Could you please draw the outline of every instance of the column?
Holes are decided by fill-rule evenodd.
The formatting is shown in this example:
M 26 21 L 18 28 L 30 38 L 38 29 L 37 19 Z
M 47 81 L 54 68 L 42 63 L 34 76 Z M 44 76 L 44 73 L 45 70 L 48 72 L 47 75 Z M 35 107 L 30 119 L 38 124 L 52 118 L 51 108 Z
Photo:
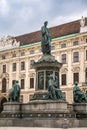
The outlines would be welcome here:
M 67 85 L 68 87 L 72 87 L 73 81 L 72 66 L 72 52 L 73 51 L 69 50 L 67 52 L 67 62 L 68 66 L 67 77 Z
M 8 82 L 9 90 L 12 86 L 12 61 L 9 61 L 9 65 L 8 63 L 9 67 L 9 84 Z
M 18 60 L 16 63 L 16 78 L 19 82 L 20 85 L 20 83 L 19 73 L 20 71 L 20 62 Z
M 27 89 L 28 91 L 29 87 L 29 78 L 28 73 L 29 65 L 29 61 L 27 57 L 25 60 L 25 76 L 26 74 L 25 79 L 25 88 L 26 86 L 25 91 Z
M 84 47 L 80 47 L 79 56 L 80 67 L 79 80 L 79 84 L 80 82 L 82 86 L 82 82 L 85 82 L 85 70 L 84 65 L 85 57 L 84 53 L 85 55 L 84 51 L 85 51 Z

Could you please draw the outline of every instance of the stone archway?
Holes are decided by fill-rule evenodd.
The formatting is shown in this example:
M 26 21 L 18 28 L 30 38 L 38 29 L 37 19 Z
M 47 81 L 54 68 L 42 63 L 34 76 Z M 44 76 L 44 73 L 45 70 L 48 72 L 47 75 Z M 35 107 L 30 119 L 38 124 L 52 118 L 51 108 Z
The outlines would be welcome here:
M 7 98 L 3 96 L 1 97 L 0 98 L 0 112 L 2 112 L 3 108 L 3 103 L 7 102 Z

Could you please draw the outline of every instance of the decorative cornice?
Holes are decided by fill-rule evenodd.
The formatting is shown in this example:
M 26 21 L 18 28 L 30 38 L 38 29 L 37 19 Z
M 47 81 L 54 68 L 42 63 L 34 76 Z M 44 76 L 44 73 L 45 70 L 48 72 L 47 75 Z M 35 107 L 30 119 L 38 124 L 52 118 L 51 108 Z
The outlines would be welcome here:
M 64 68 L 62 67 L 63 68 L 59 71 L 62 73 L 67 73 L 68 70 L 65 66 Z
M 33 77 L 37 74 L 34 73 L 31 73 L 30 72 L 29 77 Z
M 25 78 L 26 74 L 25 76 L 25 73 L 20 73 L 19 76 L 20 79 Z
M 73 67 L 72 70 L 74 72 L 79 72 L 80 71 L 80 67 Z
M 0 78 L 8 78 L 9 76 L 9 74 L 7 73 L 1 73 L 0 76 Z

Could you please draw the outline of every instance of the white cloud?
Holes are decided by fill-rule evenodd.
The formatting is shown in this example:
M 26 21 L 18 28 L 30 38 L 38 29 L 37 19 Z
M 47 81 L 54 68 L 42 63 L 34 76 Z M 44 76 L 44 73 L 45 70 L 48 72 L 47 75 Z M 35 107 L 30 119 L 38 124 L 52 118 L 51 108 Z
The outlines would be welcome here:
M 76 20 L 81 19 L 82 15 L 83 17 L 87 17 L 87 10 L 84 11 L 80 13 L 78 13 L 68 16 L 70 15 L 62 16 L 58 16 L 54 18 L 56 19 L 54 19 L 49 23 L 51 27 L 52 26 L 61 25 L 61 24 L 69 22 Z
M 8 14 L 9 8 L 9 6 L 7 0 L 0 0 L 0 15 L 4 15 Z
M 44 21 L 46 20 L 49 22 L 48 27 L 56 26 L 61 24 L 66 23 L 71 21 L 76 20 L 81 18 L 81 16 L 87 16 L 87 12 L 86 8 L 87 2 L 86 0 L 82 1 L 82 0 L 62 0 L 63 1 L 59 0 L 0 0 L 0 36 L 7 35 L 19 35 L 24 34 L 38 30 L 40 30 L 41 26 L 42 26 Z

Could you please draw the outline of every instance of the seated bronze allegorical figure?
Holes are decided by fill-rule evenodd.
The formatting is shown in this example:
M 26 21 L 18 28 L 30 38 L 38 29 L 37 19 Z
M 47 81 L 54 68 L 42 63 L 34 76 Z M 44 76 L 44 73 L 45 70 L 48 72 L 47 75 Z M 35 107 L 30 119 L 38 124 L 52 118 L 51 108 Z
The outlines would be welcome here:
M 53 75 L 51 75 L 49 76 L 48 87 L 48 95 L 47 93 L 48 99 L 55 100 L 61 100 L 65 101 L 65 98 L 64 98 L 61 90 L 57 88 L 57 86 L 56 82 L 53 78 Z
M 73 95 L 74 103 L 87 103 L 87 99 L 86 94 L 82 91 L 81 90 L 78 86 L 78 82 L 76 80 L 75 85 L 73 89 Z

